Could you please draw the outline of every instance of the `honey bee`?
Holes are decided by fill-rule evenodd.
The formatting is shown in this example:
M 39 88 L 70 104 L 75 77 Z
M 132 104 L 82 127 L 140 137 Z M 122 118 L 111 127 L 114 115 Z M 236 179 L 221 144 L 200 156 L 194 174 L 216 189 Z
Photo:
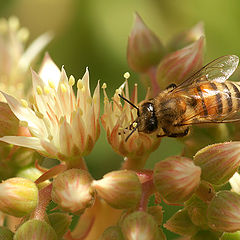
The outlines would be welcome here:
M 162 91 L 155 97 L 151 99 L 142 101 L 137 107 L 127 99 L 121 95 L 118 95 L 133 107 L 137 109 L 137 117 L 133 123 L 129 126 L 130 134 L 126 137 L 125 142 L 136 130 L 148 134 L 156 133 L 157 138 L 166 136 L 171 137 L 183 137 L 187 135 L 189 131 L 189 126 L 196 124 L 213 123 L 223 123 L 240 121 L 240 117 L 236 114 L 240 109 L 240 83 L 228 81 L 226 81 L 236 69 L 238 65 L 239 59 L 236 55 L 226 55 L 216 59 L 206 65 L 187 79 L 178 85 L 172 84 Z

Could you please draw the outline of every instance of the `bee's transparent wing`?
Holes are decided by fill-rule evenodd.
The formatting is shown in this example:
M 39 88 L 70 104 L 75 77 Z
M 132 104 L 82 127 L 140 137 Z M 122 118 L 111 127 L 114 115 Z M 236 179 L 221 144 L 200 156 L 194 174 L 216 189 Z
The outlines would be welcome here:
M 191 85 L 195 85 L 195 83 L 203 82 L 206 81 L 210 81 L 223 82 L 227 80 L 237 68 L 239 62 L 239 58 L 235 55 L 225 55 L 214 60 L 206 65 L 176 87 L 173 91 L 176 92 Z

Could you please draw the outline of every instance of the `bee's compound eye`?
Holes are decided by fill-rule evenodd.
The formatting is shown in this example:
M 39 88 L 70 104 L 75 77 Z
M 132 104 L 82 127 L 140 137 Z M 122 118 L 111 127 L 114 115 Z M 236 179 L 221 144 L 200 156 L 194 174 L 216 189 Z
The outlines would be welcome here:
M 158 126 L 158 122 L 156 117 L 154 116 L 150 118 L 146 123 L 146 132 L 149 133 L 153 132 L 153 131 L 157 130 Z

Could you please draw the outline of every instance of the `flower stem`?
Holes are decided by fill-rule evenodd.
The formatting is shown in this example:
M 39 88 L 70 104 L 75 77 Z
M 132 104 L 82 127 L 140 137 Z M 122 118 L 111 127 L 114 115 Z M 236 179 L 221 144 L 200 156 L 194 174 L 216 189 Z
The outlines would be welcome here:
M 67 169 L 75 168 L 82 169 L 88 171 L 88 170 L 85 160 L 82 156 L 78 156 L 80 157 L 76 157 L 72 158 L 68 161 L 66 161 L 67 167 Z
M 141 157 L 124 157 L 124 161 L 122 165 L 122 169 L 133 170 L 138 170 L 143 169 L 147 160 L 149 156 L 148 154 L 146 155 L 145 155 Z

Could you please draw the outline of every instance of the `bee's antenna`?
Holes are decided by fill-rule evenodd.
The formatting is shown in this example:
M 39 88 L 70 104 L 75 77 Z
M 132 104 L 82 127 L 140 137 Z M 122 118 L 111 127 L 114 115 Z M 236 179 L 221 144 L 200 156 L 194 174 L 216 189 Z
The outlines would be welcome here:
M 121 95 L 119 94 L 118 93 L 119 97 L 120 97 L 125 101 L 131 105 L 133 107 L 137 109 L 137 115 L 139 118 L 140 115 L 139 108 L 127 99 Z M 131 135 L 136 129 L 132 132 L 131 132 L 130 136 Z M 128 135 L 127 140 L 129 137 Z
M 127 141 L 133 133 L 137 130 L 138 126 L 138 125 L 134 128 L 133 129 L 130 134 L 126 137 L 125 142 L 127 142 Z

